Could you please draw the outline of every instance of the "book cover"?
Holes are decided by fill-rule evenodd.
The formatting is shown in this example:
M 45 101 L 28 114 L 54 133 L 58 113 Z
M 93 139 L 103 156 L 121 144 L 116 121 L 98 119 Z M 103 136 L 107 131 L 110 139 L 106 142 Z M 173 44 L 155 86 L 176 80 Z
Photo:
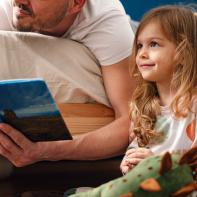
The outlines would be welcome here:
M 20 131 L 28 138 L 32 141 L 46 141 L 63 140 L 72 139 L 72 137 L 55 103 L 45 82 L 41 79 L 26 79 L 6 80 L 0 81 L 0 121 L 8 124 Z

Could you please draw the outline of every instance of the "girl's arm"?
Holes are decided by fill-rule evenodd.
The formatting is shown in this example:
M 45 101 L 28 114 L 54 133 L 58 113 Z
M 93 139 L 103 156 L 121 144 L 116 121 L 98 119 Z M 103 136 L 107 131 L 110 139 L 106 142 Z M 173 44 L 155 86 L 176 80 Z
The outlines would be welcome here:
M 154 154 L 153 153 L 150 149 L 146 148 L 140 148 L 138 145 L 135 133 L 133 131 L 133 124 L 131 121 L 130 130 L 130 134 L 129 138 L 130 144 L 123 159 L 121 163 L 120 168 L 123 174 L 125 174 L 127 173 L 133 168 L 141 161 L 145 158 L 150 156 Z

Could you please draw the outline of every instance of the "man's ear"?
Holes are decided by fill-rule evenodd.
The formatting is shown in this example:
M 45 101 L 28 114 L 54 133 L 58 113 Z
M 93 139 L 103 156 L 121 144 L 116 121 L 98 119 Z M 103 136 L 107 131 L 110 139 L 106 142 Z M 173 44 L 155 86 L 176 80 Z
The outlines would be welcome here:
M 79 12 L 84 5 L 84 2 L 85 4 L 86 0 L 73 0 L 73 4 L 74 5 L 70 6 L 69 10 L 69 14 L 73 14 Z

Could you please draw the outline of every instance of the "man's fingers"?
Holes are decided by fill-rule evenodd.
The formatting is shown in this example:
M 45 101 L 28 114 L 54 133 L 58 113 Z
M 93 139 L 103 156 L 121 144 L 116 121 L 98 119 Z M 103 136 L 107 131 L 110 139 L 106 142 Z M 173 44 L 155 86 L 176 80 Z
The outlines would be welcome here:
M 16 152 L 21 151 L 21 148 L 14 143 L 10 138 L 0 131 L 0 143 L 3 148 L 7 151 L 9 151 L 10 154 L 13 153 L 15 154 Z
M 6 148 L 5 150 L 4 146 L 2 146 L 1 142 L 0 145 L 0 155 L 2 155 L 7 158 L 10 158 L 10 153 Z
M 40 149 L 38 147 L 39 145 L 28 140 L 25 136 L 15 129 L 10 126 L 6 124 L 0 123 L 0 155 L 2 155 L 12 162 L 15 166 L 19 167 L 32 163 L 39 160 L 35 157 L 39 155 L 40 151 Z
M 20 167 L 23 165 L 18 165 L 17 159 L 18 157 L 18 152 L 12 152 L 8 150 L 5 148 L 4 147 L 0 142 L 0 155 L 1 155 L 9 160 L 12 164 L 16 166 Z
M 28 146 L 29 146 L 30 142 L 31 143 L 22 133 L 10 126 L 6 124 L 2 123 L 0 125 L 0 130 L 12 139 L 15 144 L 18 144 L 16 145 L 23 149 Z
M 0 155 L 3 155 L 3 157 L 7 158 L 10 162 L 14 164 L 13 157 L 11 152 L 5 148 L 4 147 L 0 142 Z

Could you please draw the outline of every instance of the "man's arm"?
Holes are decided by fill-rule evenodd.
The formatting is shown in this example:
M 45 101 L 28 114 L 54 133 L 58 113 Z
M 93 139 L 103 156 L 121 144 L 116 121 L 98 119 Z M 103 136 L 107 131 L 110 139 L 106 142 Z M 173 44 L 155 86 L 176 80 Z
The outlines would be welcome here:
M 129 127 L 130 123 L 128 115 L 128 104 L 134 85 L 134 81 L 132 81 L 129 75 L 128 64 L 129 66 L 129 58 L 127 58 L 116 64 L 102 68 L 105 87 L 109 98 L 114 109 L 116 117 L 114 121 L 106 126 L 94 131 L 77 137 L 74 140 L 68 141 L 42 142 L 32 143 L 18 131 L 5 124 L 0 124 L 0 145 L 0 153 L 9 159 L 15 166 L 23 166 L 43 160 L 62 160 L 66 159 L 79 160 L 91 160 L 111 157 L 123 153 L 128 144 Z

